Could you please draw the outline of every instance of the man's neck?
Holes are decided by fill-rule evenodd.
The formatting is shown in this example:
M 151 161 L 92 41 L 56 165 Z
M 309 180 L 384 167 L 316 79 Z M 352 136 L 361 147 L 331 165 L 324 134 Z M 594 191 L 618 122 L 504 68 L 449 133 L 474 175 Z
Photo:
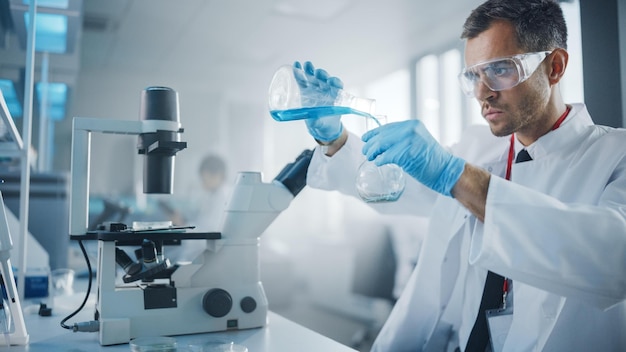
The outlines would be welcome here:
M 539 138 L 553 130 L 557 122 L 567 110 L 567 105 L 561 102 L 561 103 L 547 111 L 544 118 L 541 119 L 535 124 L 521 129 L 515 133 L 517 138 L 524 146 L 528 146 L 538 140 Z

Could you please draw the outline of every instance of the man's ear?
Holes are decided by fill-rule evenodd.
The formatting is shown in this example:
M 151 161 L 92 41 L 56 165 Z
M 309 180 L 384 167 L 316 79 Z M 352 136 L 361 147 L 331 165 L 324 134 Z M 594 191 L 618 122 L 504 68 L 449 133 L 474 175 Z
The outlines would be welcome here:
M 549 57 L 550 63 L 550 69 L 548 73 L 548 77 L 551 84 L 554 85 L 560 81 L 564 74 L 567 66 L 569 55 L 566 49 L 558 48 L 553 50 Z

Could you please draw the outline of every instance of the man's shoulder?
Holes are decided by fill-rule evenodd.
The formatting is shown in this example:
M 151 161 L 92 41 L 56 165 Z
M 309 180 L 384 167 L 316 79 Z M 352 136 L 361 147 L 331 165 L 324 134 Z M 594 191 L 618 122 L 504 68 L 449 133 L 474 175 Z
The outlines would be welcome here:
M 608 165 L 613 164 L 610 160 L 618 163 L 626 161 L 626 129 L 609 127 L 600 125 L 589 125 L 584 131 L 577 140 L 572 144 L 576 146 L 571 148 L 571 152 L 575 154 L 575 158 L 583 160 L 590 160 L 590 162 L 595 162 L 601 160 Z
M 589 139 L 594 143 L 598 143 L 614 145 L 615 148 L 622 150 L 626 150 L 626 128 L 617 128 L 608 126 L 600 125 L 590 125 L 589 128 Z

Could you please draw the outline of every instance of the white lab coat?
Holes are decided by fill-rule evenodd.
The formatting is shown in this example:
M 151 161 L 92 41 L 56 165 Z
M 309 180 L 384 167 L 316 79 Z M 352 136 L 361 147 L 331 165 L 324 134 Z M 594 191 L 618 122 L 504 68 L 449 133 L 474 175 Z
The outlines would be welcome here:
M 491 270 L 513 280 L 514 320 L 505 341 L 505 351 L 626 351 L 626 171 L 626 130 L 595 126 L 583 104 L 574 104 L 569 115 L 560 128 L 548 133 L 532 145 L 533 161 L 513 165 L 511 181 L 504 180 L 509 138 L 495 138 L 486 127 L 470 127 L 452 151 L 472 164 L 483 167 L 494 175 L 490 182 L 484 223 L 479 221 L 454 199 L 438 195 L 411 180 L 398 202 L 372 205 L 380 211 L 422 214 L 432 209 L 429 233 L 424 242 L 416 269 L 374 344 L 373 351 L 399 352 L 404 351 L 445 351 L 452 343 L 464 347 L 476 317 L 487 272 Z M 312 187 L 337 190 L 356 196 L 354 185 L 355 170 L 362 159 L 359 137 L 350 134 L 347 144 L 330 159 L 317 150 L 309 168 L 308 183 Z

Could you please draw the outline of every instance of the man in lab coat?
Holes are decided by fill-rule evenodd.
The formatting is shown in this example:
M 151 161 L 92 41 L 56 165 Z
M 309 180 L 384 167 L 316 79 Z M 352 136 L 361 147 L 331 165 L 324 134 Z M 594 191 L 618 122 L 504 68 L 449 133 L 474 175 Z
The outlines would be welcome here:
M 457 145 L 447 150 L 441 147 L 418 120 L 391 123 L 362 135 L 362 140 L 343 129 L 338 116 L 306 121 L 309 131 L 319 144 L 308 171 L 308 185 L 355 195 L 354 178 L 364 155 L 378 164 L 397 163 L 411 177 L 399 201 L 371 205 L 382 212 L 421 215 L 430 214 L 430 231 L 424 242 L 417 265 L 405 289 L 374 344 L 373 351 L 478 351 L 493 350 L 516 351 L 626 351 L 626 136 L 626 130 L 594 125 L 584 104 L 565 104 L 558 89 L 567 65 L 566 26 L 559 4 L 551 0 L 489 0 L 472 12 L 464 24 L 465 68 L 460 77 L 464 91 L 477 99 L 489 127 L 470 127 Z M 323 88 L 341 88 L 341 81 L 308 63 L 295 63 L 294 70 L 302 69 L 311 83 Z M 532 160 L 518 163 L 514 161 L 523 148 Z M 487 289 L 497 302 L 482 295 Z

